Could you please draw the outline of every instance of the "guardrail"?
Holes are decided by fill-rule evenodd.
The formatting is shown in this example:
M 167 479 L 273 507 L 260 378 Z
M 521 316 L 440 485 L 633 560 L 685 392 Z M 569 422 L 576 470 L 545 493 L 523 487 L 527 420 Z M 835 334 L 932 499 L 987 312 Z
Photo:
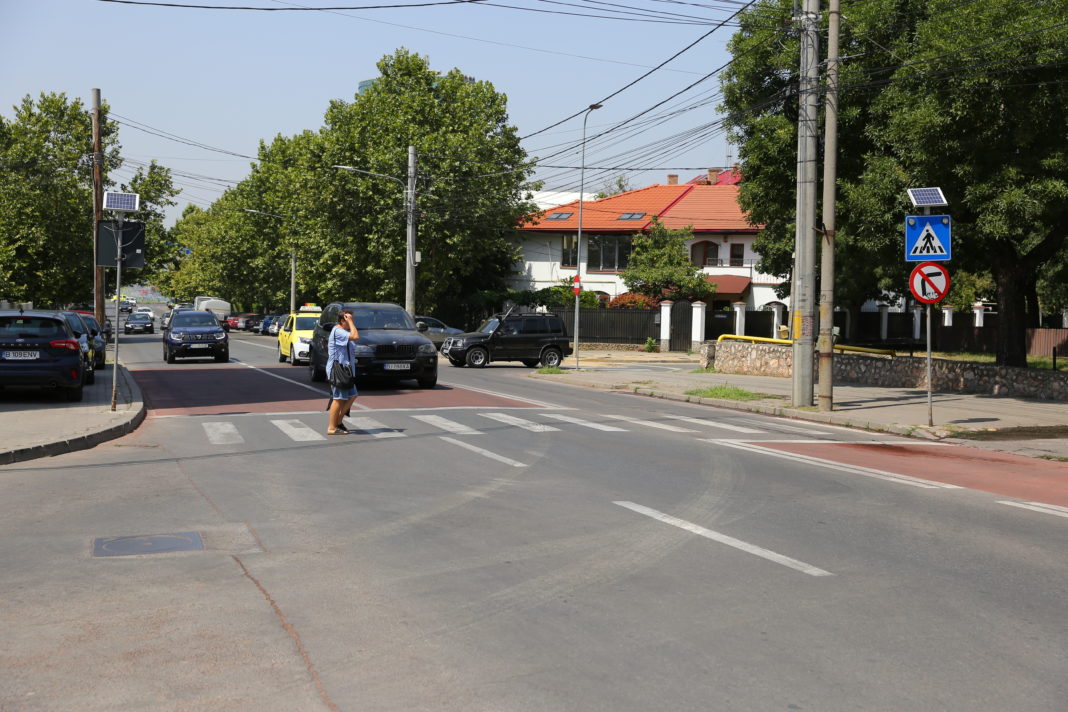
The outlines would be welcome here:
M 771 343 L 789 345 L 794 344 L 793 340 L 730 334 L 721 334 L 716 341 L 729 340 L 738 340 L 761 343 Z M 854 352 L 896 356 L 896 351 L 892 350 L 870 348 L 836 344 L 833 349 L 844 352 Z

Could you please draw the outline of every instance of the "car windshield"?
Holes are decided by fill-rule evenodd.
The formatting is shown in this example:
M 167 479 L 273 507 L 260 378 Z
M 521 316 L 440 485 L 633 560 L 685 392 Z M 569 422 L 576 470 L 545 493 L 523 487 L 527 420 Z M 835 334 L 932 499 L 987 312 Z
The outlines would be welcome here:
M 409 314 L 404 310 L 398 307 L 379 307 L 375 308 L 354 308 L 355 324 L 358 329 L 389 329 L 414 330 L 415 326 Z
M 191 312 L 187 313 L 181 313 L 174 316 L 171 321 L 171 327 L 210 326 L 218 326 L 218 322 L 212 314 L 204 312 Z
M 490 333 L 494 331 L 498 326 L 500 322 L 496 317 L 492 317 L 484 321 L 477 331 L 483 333 Z
M 146 314 L 140 313 L 134 313 L 126 320 L 131 323 L 142 322 L 146 322 L 150 321 L 150 317 Z
M 296 318 L 295 330 L 313 330 L 320 317 L 315 316 L 301 316 Z

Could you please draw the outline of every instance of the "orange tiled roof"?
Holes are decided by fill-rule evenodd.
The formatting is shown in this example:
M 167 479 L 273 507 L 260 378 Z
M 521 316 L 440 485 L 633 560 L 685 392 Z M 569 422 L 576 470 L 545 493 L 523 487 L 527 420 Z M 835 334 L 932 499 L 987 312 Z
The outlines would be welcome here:
M 759 226 L 750 226 L 737 203 L 738 185 L 656 185 L 615 195 L 599 200 L 583 202 L 582 231 L 632 233 L 647 230 L 655 214 L 668 228 L 675 229 L 693 225 L 695 232 L 758 232 Z M 578 200 L 549 210 L 537 221 L 520 227 L 520 231 L 578 231 Z M 553 214 L 572 213 L 563 219 L 550 219 Z M 637 219 L 619 219 L 626 214 L 642 216 Z

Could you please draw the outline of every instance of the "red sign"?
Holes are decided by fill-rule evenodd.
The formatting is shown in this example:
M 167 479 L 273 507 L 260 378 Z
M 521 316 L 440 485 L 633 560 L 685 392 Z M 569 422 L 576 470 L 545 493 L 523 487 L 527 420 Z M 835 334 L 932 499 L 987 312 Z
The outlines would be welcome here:
M 573 290 L 575 295 L 578 296 L 581 290 L 580 277 L 576 275 L 573 281 Z
M 950 286 L 950 276 L 948 270 L 940 264 L 935 262 L 925 262 L 916 266 L 910 275 L 909 284 L 912 294 L 917 301 L 926 304 L 932 304 L 942 301 L 948 293 Z

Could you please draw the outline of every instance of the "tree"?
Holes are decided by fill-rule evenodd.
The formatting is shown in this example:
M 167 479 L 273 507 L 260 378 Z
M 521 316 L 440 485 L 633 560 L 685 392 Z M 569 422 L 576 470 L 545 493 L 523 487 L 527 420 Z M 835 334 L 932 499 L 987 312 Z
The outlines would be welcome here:
M 686 242 L 693 239 L 692 227 L 674 230 L 666 228 L 655 216 L 647 233 L 638 233 L 633 237 L 632 248 L 627 267 L 621 274 L 621 278 L 630 291 L 657 300 L 663 299 L 708 300 L 715 292 L 715 287 L 708 282 L 701 270 L 691 262 L 686 247 Z
M 902 220 L 911 211 L 904 189 L 937 184 L 947 193 L 954 222 L 954 269 L 991 274 L 996 284 L 999 314 L 997 360 L 1000 365 L 1026 366 L 1027 296 L 1068 239 L 1068 136 L 1062 119 L 1068 109 L 1068 87 L 1063 83 L 1062 68 L 1068 57 L 1066 30 L 1057 20 L 1068 12 L 1068 0 L 1053 0 L 1026 6 L 986 4 L 963 11 L 951 0 L 874 0 L 851 7 L 842 40 L 843 70 L 841 82 L 837 262 L 836 298 L 848 304 L 885 293 L 906 295 L 908 266 L 902 259 Z M 737 60 L 724 79 L 725 105 L 734 140 L 739 141 L 744 175 L 740 201 L 756 221 L 769 224 L 754 246 L 764 255 L 760 269 L 779 275 L 789 274 L 793 237 L 793 170 L 796 140 L 796 98 L 790 95 L 796 83 L 796 38 L 768 28 L 771 18 L 786 17 L 789 3 L 776 0 L 746 11 L 731 46 Z
M 626 175 L 620 174 L 615 179 L 606 181 L 599 192 L 594 195 L 595 199 L 600 200 L 615 195 L 630 191 L 632 189 Z

